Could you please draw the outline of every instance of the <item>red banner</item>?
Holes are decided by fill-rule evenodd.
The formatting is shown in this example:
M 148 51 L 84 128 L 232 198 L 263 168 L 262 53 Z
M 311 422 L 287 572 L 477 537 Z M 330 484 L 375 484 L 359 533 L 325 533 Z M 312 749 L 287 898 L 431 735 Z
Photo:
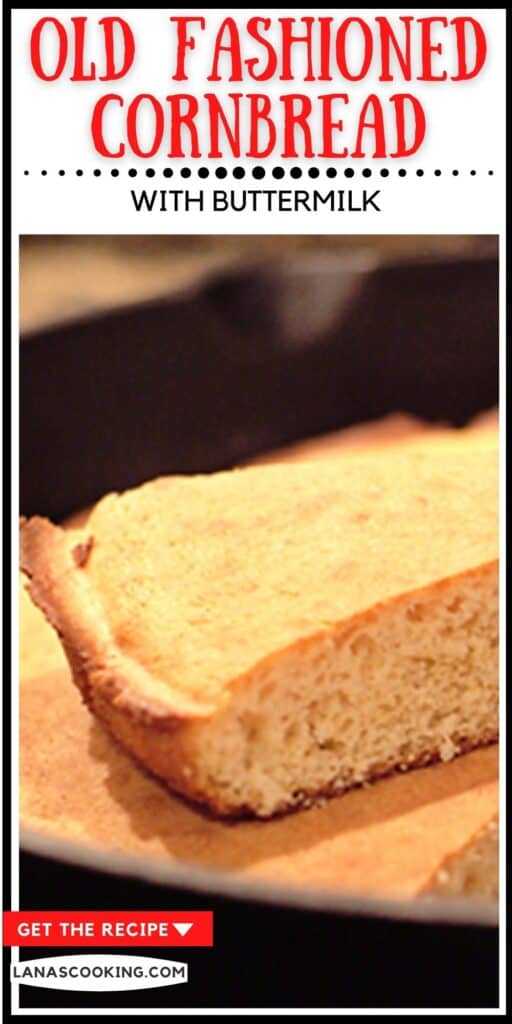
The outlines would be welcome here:
M 3 916 L 3 945 L 21 947 L 21 946 L 52 947 L 71 946 L 154 947 L 161 946 L 186 947 L 213 946 L 213 913 L 209 911 L 146 912 L 142 911 L 73 911 L 69 912 L 51 911 L 21 911 L 17 912 L 5 912 Z

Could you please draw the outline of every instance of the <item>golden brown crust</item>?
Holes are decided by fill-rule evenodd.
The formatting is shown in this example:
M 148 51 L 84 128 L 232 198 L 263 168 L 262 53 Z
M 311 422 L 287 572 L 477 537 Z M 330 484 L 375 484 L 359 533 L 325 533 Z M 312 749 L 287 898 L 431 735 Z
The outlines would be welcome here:
M 117 649 L 107 625 L 100 605 L 82 569 L 84 562 L 76 563 L 68 534 L 40 516 L 21 521 L 20 536 L 20 567 L 29 579 L 28 592 L 58 634 L 71 666 L 75 680 L 87 702 L 91 704 L 94 695 L 109 702 L 129 717 L 151 724 L 153 728 L 173 731 L 185 721 L 207 716 L 211 709 L 176 695 L 173 706 L 172 693 L 165 702 L 152 695 L 157 683 L 143 668 Z
M 76 544 L 72 551 L 73 558 L 77 567 L 85 567 L 92 549 L 94 540 L 92 536 L 90 536 L 82 543 Z
M 134 688 L 130 673 L 136 674 L 136 687 L 144 671 L 138 666 L 126 664 L 127 659 L 115 650 L 90 588 L 79 572 L 85 562 L 74 559 L 75 546 L 70 548 L 69 538 L 64 531 L 42 518 L 21 519 L 20 540 L 20 567 L 29 579 L 28 591 L 34 603 L 43 613 L 58 635 L 70 667 L 73 681 L 79 690 L 85 704 L 108 726 L 115 737 L 132 751 L 142 764 L 193 799 L 205 803 L 208 797 L 193 784 L 193 761 L 187 754 L 186 736 L 192 720 L 199 715 L 197 707 L 181 703 L 174 708 L 143 696 Z M 122 664 L 126 674 L 120 674 Z

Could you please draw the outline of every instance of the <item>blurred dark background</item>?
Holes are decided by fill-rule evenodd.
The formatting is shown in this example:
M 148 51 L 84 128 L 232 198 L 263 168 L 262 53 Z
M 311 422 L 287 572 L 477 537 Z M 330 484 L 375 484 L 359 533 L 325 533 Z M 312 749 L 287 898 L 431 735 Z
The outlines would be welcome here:
M 459 426 L 498 401 L 498 277 L 497 238 L 485 236 L 285 236 L 103 237 L 22 237 L 20 278 L 21 512 L 60 518 L 91 503 L 108 491 L 133 486 L 160 474 L 207 472 L 229 467 L 279 446 L 399 411 Z
M 498 242 L 496 236 L 438 235 L 409 235 L 249 236 L 155 236 L 23 236 L 20 240 L 20 325 L 22 333 L 129 302 L 142 301 L 174 291 L 215 269 L 233 268 L 242 263 L 311 254 L 337 255 L 389 262 L 400 262 L 485 257 L 497 259 Z

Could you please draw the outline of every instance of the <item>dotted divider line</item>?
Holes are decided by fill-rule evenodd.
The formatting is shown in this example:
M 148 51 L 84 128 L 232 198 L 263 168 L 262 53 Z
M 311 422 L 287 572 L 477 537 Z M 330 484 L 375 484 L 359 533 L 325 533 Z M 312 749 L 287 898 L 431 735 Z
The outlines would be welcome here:
M 329 180 L 337 177 L 354 178 L 358 172 L 363 178 L 379 177 L 386 178 L 395 174 L 402 179 L 408 175 L 420 178 L 432 173 L 436 177 L 447 175 L 455 177 L 465 173 L 457 169 L 447 170 L 435 169 L 431 172 L 420 168 L 409 171 L 403 168 L 392 171 L 386 168 L 374 169 L 366 167 L 356 171 L 353 167 L 340 168 L 330 167 L 321 170 L 317 167 L 312 167 L 306 170 L 296 166 L 285 168 L 279 166 L 269 169 L 259 166 L 247 169 L 238 165 L 229 170 L 223 166 L 212 170 L 202 165 L 194 170 L 198 177 L 204 180 L 211 176 L 221 180 L 225 179 L 230 175 L 238 181 L 247 177 L 261 180 L 268 176 L 278 180 L 282 179 L 287 175 L 295 180 L 305 177 L 316 180 L 323 172 Z M 184 179 L 192 178 L 194 171 L 189 167 L 174 169 L 167 167 L 158 172 L 153 167 L 139 171 L 133 167 L 122 171 L 116 167 L 107 172 L 96 168 L 90 172 L 94 177 L 107 176 L 117 178 L 124 174 L 131 178 L 139 176 L 153 178 L 159 173 L 165 178 L 180 177 Z M 87 172 L 80 168 L 75 170 L 60 169 L 55 173 L 62 178 L 65 174 L 83 177 Z M 24 169 L 24 176 L 34 173 L 47 177 L 49 173 L 46 169 L 34 172 Z M 473 169 L 466 173 L 473 177 L 477 175 L 477 171 Z M 495 171 L 489 170 L 487 174 L 491 177 Z

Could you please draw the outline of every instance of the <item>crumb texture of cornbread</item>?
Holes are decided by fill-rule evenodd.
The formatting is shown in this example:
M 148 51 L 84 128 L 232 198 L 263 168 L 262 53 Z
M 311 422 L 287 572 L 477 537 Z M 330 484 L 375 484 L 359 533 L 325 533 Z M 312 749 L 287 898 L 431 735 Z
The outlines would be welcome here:
M 254 814 L 264 817 L 388 773 L 441 759 L 497 739 L 497 449 L 441 447 L 379 454 L 374 457 L 250 468 L 191 478 L 162 478 L 120 495 L 110 494 L 94 508 L 83 533 L 70 540 L 64 531 L 37 517 L 22 524 L 22 566 L 30 578 L 30 593 L 60 635 L 75 681 L 89 706 L 138 760 L 174 788 L 222 814 Z
M 499 895 L 499 835 L 497 818 L 494 818 L 485 826 L 461 849 L 447 857 L 425 889 L 425 894 L 452 897 L 466 897 L 477 900 L 497 900 Z

